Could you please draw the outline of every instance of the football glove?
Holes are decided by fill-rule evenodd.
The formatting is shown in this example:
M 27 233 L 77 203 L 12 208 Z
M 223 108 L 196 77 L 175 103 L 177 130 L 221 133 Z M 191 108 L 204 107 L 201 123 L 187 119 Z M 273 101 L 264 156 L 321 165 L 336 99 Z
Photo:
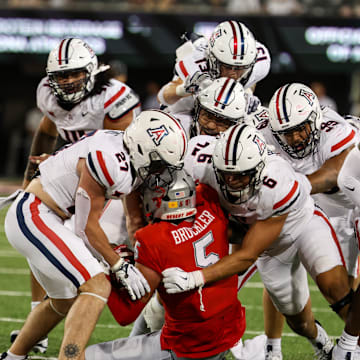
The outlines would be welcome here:
M 116 264 L 111 267 L 111 270 L 115 275 L 118 282 L 122 283 L 127 290 L 132 300 L 136 300 L 141 298 L 148 292 L 150 292 L 150 287 L 147 281 L 140 271 L 133 265 L 128 262 L 123 259 L 125 258 L 120 258 Z
M 186 272 L 180 268 L 176 267 L 166 269 L 162 272 L 163 278 L 164 287 L 166 288 L 167 293 L 172 294 L 179 293 L 191 290 L 204 285 L 204 278 L 201 270 L 190 272 Z
M 211 76 L 207 73 L 202 72 L 200 71 L 196 71 L 191 77 L 190 75 L 185 79 L 184 88 L 186 93 L 191 94 L 196 94 L 198 93 L 210 85 L 212 82 Z
M 246 114 L 251 114 L 251 113 L 256 111 L 259 105 L 261 105 L 261 101 L 260 100 L 257 96 L 248 94 L 249 93 L 245 92 L 246 106 Z

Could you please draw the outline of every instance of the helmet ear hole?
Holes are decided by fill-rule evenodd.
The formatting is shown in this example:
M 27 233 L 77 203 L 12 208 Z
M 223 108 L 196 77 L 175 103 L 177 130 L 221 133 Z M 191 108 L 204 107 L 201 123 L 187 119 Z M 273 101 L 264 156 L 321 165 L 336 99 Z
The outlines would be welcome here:
M 138 146 L 138 151 L 142 156 L 143 154 L 143 152 L 141 147 L 139 143 Z

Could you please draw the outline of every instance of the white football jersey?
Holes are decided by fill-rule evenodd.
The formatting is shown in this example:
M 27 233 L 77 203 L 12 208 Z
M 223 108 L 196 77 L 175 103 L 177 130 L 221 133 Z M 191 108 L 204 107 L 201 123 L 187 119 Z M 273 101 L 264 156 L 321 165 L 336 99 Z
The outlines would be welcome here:
M 315 152 L 302 159 L 297 159 L 293 158 L 285 151 L 281 147 L 273 136 L 269 127 L 262 127 L 258 125 L 268 144 L 275 148 L 275 152 L 290 163 L 295 170 L 306 175 L 311 174 L 318 170 L 328 159 L 338 155 L 343 151 L 354 144 L 359 141 L 359 133 L 337 113 L 329 108 L 324 108 L 319 141 Z M 330 217 L 339 216 L 343 215 L 346 209 L 353 209 L 353 204 L 343 192 L 337 189 L 326 193 L 316 194 L 312 195 L 316 201 Z
M 263 220 L 273 216 L 277 216 L 288 213 L 288 216 L 278 240 L 267 250 L 273 254 L 277 253 L 290 245 L 289 241 L 290 237 L 294 240 L 310 220 L 314 212 L 314 203 L 310 195 L 311 186 L 306 177 L 294 171 L 290 164 L 276 154 L 269 154 L 267 163 L 264 169 L 264 180 L 257 195 L 251 198 L 247 202 L 240 204 L 231 204 L 224 196 L 217 181 L 211 158 L 215 145 L 216 138 L 210 136 L 202 135 L 193 138 L 190 140 L 187 154 L 185 158 L 185 169 L 191 174 L 195 181 L 207 184 L 217 190 L 222 207 L 237 220 L 247 224 L 251 224 L 258 220 Z M 292 233 L 292 236 L 281 236 Z
M 99 130 L 86 135 L 77 142 L 73 144 L 65 146 L 39 165 L 41 183 L 45 192 L 47 192 L 61 209 L 69 216 L 73 213 L 75 201 L 75 196 L 79 181 L 79 177 L 77 173 L 76 167 L 80 158 L 86 159 L 86 165 L 90 173 L 95 180 L 106 189 L 105 197 L 108 199 L 118 199 L 131 192 L 133 180 L 131 173 L 129 157 L 123 146 L 123 132 L 112 130 Z
M 140 112 L 140 101 L 138 96 L 126 84 L 111 78 L 109 86 L 104 86 L 103 90 L 100 94 L 88 97 L 68 111 L 62 108 L 58 103 L 56 98 L 52 93 L 47 76 L 40 81 L 37 90 L 37 105 L 43 114 L 53 121 L 61 137 L 67 142 L 72 142 L 76 141 L 83 135 L 93 130 L 103 129 L 105 115 L 108 115 L 110 119 L 117 119 L 125 115 L 134 109 Z

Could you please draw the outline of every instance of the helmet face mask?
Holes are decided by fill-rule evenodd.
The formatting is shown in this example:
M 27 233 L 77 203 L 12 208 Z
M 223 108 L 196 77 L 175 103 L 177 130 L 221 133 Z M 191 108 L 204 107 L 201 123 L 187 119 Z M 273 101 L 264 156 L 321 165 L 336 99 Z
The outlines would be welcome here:
M 222 193 L 225 199 L 234 204 L 241 204 L 256 196 L 261 186 L 267 157 L 267 147 L 265 141 L 262 136 L 256 129 L 251 126 L 243 124 L 239 124 L 231 127 L 221 134 L 216 143 L 212 159 L 216 177 Z
M 150 220 L 158 219 L 165 220 L 180 220 L 196 215 L 196 195 L 195 184 L 191 176 L 186 173 L 185 170 L 177 170 L 172 173 L 172 179 L 167 188 L 158 187 L 152 189 L 148 187 L 144 188 L 143 198 L 144 212 L 146 217 Z
M 246 111 L 246 103 L 243 86 L 234 80 L 229 78 L 220 78 L 214 80 L 213 83 L 199 93 L 196 98 L 195 103 L 195 111 L 194 122 L 198 125 L 198 134 L 205 134 L 213 136 L 217 135 L 222 131 L 224 131 L 232 125 L 236 124 L 243 121 Z
M 46 71 L 49 79 L 49 84 L 53 93 L 61 104 L 78 104 L 85 96 L 91 92 L 95 84 L 95 76 L 99 71 L 97 58 L 93 50 L 85 42 L 80 39 L 73 38 L 63 39 L 59 45 L 49 53 Z
M 285 152 L 286 152 L 292 157 L 298 159 L 304 158 L 316 152 L 318 143 L 320 136 L 320 130 L 322 119 L 322 112 L 317 98 L 314 92 L 304 84 L 297 83 L 288 84 L 278 89 L 273 96 L 269 104 L 270 126 L 274 137 Z
M 249 29 L 242 23 L 234 21 L 226 21 L 217 25 L 212 34 L 209 41 L 208 55 L 210 74 L 215 78 L 222 76 L 227 76 L 239 81 L 246 78 L 252 70 L 257 58 L 257 54 L 256 41 Z

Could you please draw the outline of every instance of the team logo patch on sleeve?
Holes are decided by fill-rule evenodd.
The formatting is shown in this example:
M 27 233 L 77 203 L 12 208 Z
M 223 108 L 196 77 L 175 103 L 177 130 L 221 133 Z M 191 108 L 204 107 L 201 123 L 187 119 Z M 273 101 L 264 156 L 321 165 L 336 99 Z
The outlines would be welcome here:
M 313 105 L 314 99 L 314 94 L 309 92 L 304 89 L 300 89 L 299 95 L 300 95 L 306 98 L 306 100 L 310 103 L 308 104 Z
M 170 133 L 169 132 L 165 126 L 166 125 L 161 125 L 160 127 L 151 129 L 147 129 L 147 132 L 156 146 L 159 146 L 161 142 L 164 138 L 166 136 Z

